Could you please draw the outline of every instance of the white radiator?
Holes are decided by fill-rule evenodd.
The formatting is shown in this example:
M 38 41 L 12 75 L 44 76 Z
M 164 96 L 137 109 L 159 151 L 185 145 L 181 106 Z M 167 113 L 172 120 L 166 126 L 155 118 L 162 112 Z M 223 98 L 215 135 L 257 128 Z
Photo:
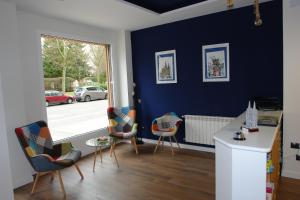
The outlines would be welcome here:
M 195 115 L 186 115 L 184 116 L 185 120 L 185 141 L 187 142 L 201 144 L 210 145 L 214 145 L 214 139 L 213 141 L 214 134 L 220 130 L 225 126 L 231 122 L 234 118 L 222 117 L 201 116 Z

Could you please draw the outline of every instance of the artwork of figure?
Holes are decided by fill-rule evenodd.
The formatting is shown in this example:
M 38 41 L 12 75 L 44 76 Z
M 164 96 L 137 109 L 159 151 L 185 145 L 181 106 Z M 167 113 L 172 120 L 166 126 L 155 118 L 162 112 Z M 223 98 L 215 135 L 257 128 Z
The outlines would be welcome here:
M 218 82 L 229 81 L 229 45 L 230 44 L 226 43 L 224 44 L 210 45 L 204 46 L 202 47 L 203 51 L 203 81 L 206 82 Z

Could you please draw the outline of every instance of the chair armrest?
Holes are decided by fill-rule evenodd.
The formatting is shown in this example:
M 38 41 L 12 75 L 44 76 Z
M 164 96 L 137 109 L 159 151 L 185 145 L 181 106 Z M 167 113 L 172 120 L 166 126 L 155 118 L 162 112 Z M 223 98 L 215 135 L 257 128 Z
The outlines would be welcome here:
M 132 128 L 131 132 L 135 134 L 137 133 L 138 124 L 136 123 L 135 122 Z
M 175 124 L 177 127 L 178 128 L 183 122 L 183 120 L 179 118 L 175 123 Z
M 51 156 L 55 158 L 57 158 L 70 152 L 73 148 L 72 144 L 69 142 L 64 142 L 66 143 L 61 143 L 54 145 L 52 149 L 46 149 L 49 150 L 45 153 L 47 153 Z
M 65 142 L 61 143 L 53 145 L 53 149 L 59 149 L 60 148 L 64 150 L 67 150 L 68 152 L 73 149 L 72 143 L 70 142 Z
M 72 143 L 70 142 L 67 142 L 63 143 L 57 144 L 53 146 L 53 149 L 57 151 L 60 151 L 60 155 L 63 155 L 69 153 L 73 148 Z
M 109 134 L 109 135 L 115 133 L 116 132 L 113 126 L 107 126 L 107 130 Z

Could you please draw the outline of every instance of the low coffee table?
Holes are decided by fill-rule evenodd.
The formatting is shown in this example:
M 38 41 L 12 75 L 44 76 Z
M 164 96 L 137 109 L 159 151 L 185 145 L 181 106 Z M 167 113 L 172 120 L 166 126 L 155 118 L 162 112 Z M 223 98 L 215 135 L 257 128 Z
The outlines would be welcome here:
M 95 149 L 94 158 L 93 171 L 95 171 L 95 166 L 97 154 L 98 149 L 99 147 L 101 162 L 102 164 L 102 148 L 109 147 L 111 146 L 111 142 L 110 142 L 109 138 L 106 140 L 100 140 L 99 136 L 98 138 L 93 138 L 86 141 L 86 145 L 92 147 L 96 148 Z M 119 169 L 119 165 L 118 162 L 114 149 L 112 149 L 114 156 L 118 167 Z

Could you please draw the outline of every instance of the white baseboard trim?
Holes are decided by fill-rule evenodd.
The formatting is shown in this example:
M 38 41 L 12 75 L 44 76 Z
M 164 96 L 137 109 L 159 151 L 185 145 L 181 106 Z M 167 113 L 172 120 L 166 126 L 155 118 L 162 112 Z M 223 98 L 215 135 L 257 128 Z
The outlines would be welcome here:
M 300 172 L 299 171 L 295 171 L 283 170 L 282 172 L 282 176 L 285 177 L 296 179 L 300 179 Z
M 215 149 L 214 148 L 210 148 L 206 147 L 198 146 L 191 145 L 179 143 L 180 147 L 184 149 L 187 149 L 201 151 L 215 153 Z M 157 140 L 148 139 L 144 139 L 143 137 L 143 141 L 146 143 L 157 144 Z M 167 146 L 170 146 L 170 143 L 166 141 L 165 142 L 164 144 Z M 176 143 L 173 142 L 172 145 L 176 147 Z
M 17 180 L 14 181 L 13 186 L 14 184 L 14 189 L 16 189 L 29 183 L 33 182 L 33 177 L 34 176 L 30 175 L 25 176 L 27 175 L 21 177 L 19 176 Z

